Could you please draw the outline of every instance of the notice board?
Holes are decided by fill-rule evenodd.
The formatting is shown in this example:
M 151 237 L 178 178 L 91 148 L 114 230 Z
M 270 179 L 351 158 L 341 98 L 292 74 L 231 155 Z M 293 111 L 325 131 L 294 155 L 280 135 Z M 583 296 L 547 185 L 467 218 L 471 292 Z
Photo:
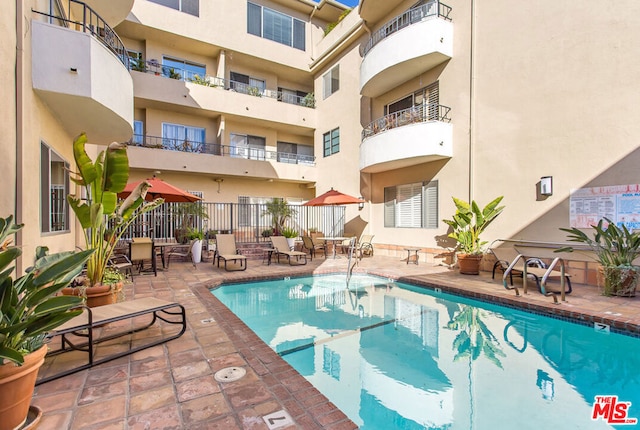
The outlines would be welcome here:
M 627 228 L 636 230 L 640 229 L 640 184 L 633 184 L 629 185 L 619 185 L 573 189 L 570 196 L 570 227 L 587 228 L 597 224 L 599 220 L 605 217 L 613 221 L 619 226 L 624 224 Z

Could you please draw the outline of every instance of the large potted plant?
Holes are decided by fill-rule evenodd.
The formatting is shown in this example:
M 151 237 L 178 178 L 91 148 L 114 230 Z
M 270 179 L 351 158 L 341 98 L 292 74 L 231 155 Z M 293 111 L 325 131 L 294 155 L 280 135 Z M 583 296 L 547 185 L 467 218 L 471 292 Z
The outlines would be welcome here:
M 191 202 L 189 203 L 179 203 L 174 206 L 173 213 L 176 218 L 178 225 L 174 230 L 174 235 L 177 242 L 185 245 L 190 239 L 189 235 L 192 231 L 197 230 L 196 225 L 199 220 L 208 219 L 208 214 L 205 206 L 200 202 Z
M 504 196 L 500 196 L 488 203 L 484 208 L 480 209 L 479 205 L 473 200 L 469 203 L 465 201 L 452 197 L 456 207 L 456 211 L 451 220 L 442 220 L 454 230 L 447 236 L 456 240 L 456 249 L 458 262 L 461 274 L 479 274 L 479 270 L 484 250 L 484 246 L 487 242 L 481 240 L 480 236 L 504 209 L 504 206 L 499 206 Z
M 26 274 L 14 280 L 11 275 L 15 267 L 15 262 L 22 252 L 19 248 L 11 245 L 11 236 L 22 228 L 23 224 L 17 225 L 13 223 L 13 217 L 0 218 L 0 430 L 21 428 L 27 417 L 38 371 L 43 362 L 47 349 L 45 342 L 47 333 L 83 312 L 78 308 L 83 300 L 77 297 L 55 295 L 64 287 L 81 271 L 84 264 L 93 252 L 93 250 L 46 255 L 46 248 L 37 248 L 35 265 L 28 270 Z
M 272 235 L 278 236 L 283 234 L 283 230 L 286 222 L 289 218 L 296 214 L 295 208 L 291 207 L 285 199 L 279 198 L 274 198 L 265 204 L 266 207 L 263 214 L 271 217 L 272 229 Z
M 577 228 L 559 228 L 568 234 L 568 241 L 583 243 L 592 253 L 593 259 L 600 263 L 598 282 L 603 295 L 610 296 L 634 297 L 640 274 L 640 267 L 634 264 L 634 260 L 640 256 L 640 233 L 629 231 L 625 225 L 618 226 L 608 218 L 602 218 L 597 225 L 592 226 L 593 233 L 592 237 Z M 556 252 L 567 252 L 580 251 L 569 246 L 558 249 Z
M 75 294 L 87 297 L 88 306 L 112 303 L 116 300 L 118 292 L 114 286 L 120 284 L 104 285 L 103 279 L 115 246 L 129 226 L 141 215 L 154 209 L 164 203 L 163 199 L 156 199 L 151 202 L 146 202 L 145 197 L 150 184 L 143 180 L 125 200 L 118 201 L 117 194 L 123 191 L 129 178 L 129 162 L 126 150 L 126 145 L 113 142 L 105 150 L 100 152 L 94 162 L 86 152 L 87 135 L 82 133 L 73 141 L 73 150 L 77 171 L 71 179 L 85 190 L 80 196 L 69 195 L 67 199 L 83 230 L 87 249 L 95 250 L 87 262 L 83 284 L 77 288 L 65 290 L 65 294 Z M 100 297 L 98 304 L 93 302 L 93 296 Z

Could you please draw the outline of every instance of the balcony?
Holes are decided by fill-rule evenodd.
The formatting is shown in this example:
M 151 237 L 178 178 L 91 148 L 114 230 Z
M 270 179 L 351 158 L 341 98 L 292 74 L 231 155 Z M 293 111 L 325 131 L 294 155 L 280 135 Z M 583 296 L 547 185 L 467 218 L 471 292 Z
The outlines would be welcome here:
M 259 88 L 244 83 L 204 74 L 200 74 L 186 69 L 165 66 L 156 61 L 132 60 L 130 66 L 130 70 L 161 76 L 167 78 L 188 82 L 208 87 L 220 88 L 255 97 L 263 97 L 273 99 L 285 103 L 292 104 L 309 108 L 315 108 L 315 98 L 313 93 L 308 93 L 304 96 L 300 96 L 280 91 Z
M 32 21 L 32 88 L 56 115 L 65 129 L 74 135 L 85 130 L 94 143 L 129 140 L 133 129 L 133 83 L 128 70 L 128 58 L 124 46 L 115 32 L 91 9 L 83 3 L 71 0 L 72 7 L 80 8 L 76 16 L 83 17 L 83 21 L 72 21 L 43 12 L 34 11 L 36 17 Z
M 453 26 L 449 17 L 452 8 L 435 0 L 424 5 L 412 9 L 384 24 L 381 29 L 373 33 L 369 41 L 362 50 L 363 59 L 360 70 L 361 95 L 374 98 L 382 94 L 450 59 L 453 51 Z
M 418 106 L 387 115 L 374 121 L 365 128 L 362 133 L 362 142 L 360 146 L 360 170 L 364 173 L 376 173 L 401 168 L 452 157 L 452 128 L 449 117 L 450 107 L 432 104 L 424 106 Z
M 129 143 L 130 151 L 131 167 L 138 168 L 158 169 L 169 171 L 188 171 L 194 173 L 215 173 L 221 175 L 239 176 L 261 179 L 275 179 L 307 183 L 316 181 L 315 156 L 273 151 L 260 148 L 222 145 L 213 143 L 195 142 L 144 135 L 134 135 Z

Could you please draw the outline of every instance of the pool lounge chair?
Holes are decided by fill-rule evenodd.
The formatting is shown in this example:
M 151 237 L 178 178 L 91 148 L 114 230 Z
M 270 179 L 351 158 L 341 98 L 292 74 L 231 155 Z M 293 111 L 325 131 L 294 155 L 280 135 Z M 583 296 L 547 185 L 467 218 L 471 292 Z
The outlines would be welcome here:
M 272 236 L 270 237 L 278 262 L 281 255 L 286 256 L 290 265 L 303 265 L 307 264 L 307 255 L 305 252 L 295 251 L 291 251 L 288 244 L 287 239 L 283 236 Z M 302 264 L 300 261 L 301 256 L 304 258 L 304 262 Z M 295 258 L 296 263 L 293 262 L 292 257 L 296 257 Z
M 315 243 L 310 236 L 302 236 L 302 244 L 303 250 L 309 250 L 311 261 L 315 255 L 317 250 L 322 250 L 326 259 L 326 247 L 324 243 Z
M 49 351 L 47 357 L 55 356 L 66 352 L 79 351 L 88 354 L 85 362 L 70 368 L 63 366 L 63 370 L 58 370 L 52 374 L 41 371 L 42 377 L 36 381 L 36 385 L 59 378 L 169 341 L 180 337 L 186 330 L 186 310 L 181 304 L 151 297 L 100 306 L 93 308 L 84 307 L 83 313 L 64 324 L 48 334 Z M 96 347 L 101 343 L 139 332 L 161 324 L 160 320 L 168 325 L 156 328 L 156 335 L 146 337 L 132 336 L 123 349 L 106 346 L 102 352 L 115 351 L 106 355 L 99 354 L 96 360 Z M 122 326 L 122 321 L 129 321 L 128 327 L 119 331 L 113 329 Z M 175 325 L 179 326 L 173 331 L 168 328 Z M 114 322 L 114 327 L 104 327 Z
M 525 264 L 527 265 L 526 270 L 527 276 L 535 280 L 539 293 L 546 295 L 551 295 L 560 294 L 560 291 L 551 290 L 543 287 L 540 282 L 548 270 L 542 259 L 535 257 L 527 257 L 522 254 L 515 248 L 508 246 L 492 248 L 489 250 L 496 258 L 492 273 L 492 280 L 495 276 L 496 269 L 503 272 L 503 283 L 507 289 L 515 289 L 517 294 L 519 294 L 517 289 L 513 285 L 513 276 L 522 277 L 525 269 Z M 565 279 L 567 287 L 565 294 L 571 293 L 572 289 L 569 274 L 565 273 Z M 549 275 L 550 278 L 560 278 L 561 274 L 560 271 L 554 269 Z M 511 288 L 506 287 L 506 276 L 509 276 Z
M 234 234 L 216 234 L 215 238 L 216 242 L 216 256 L 214 259 L 214 263 L 216 259 L 218 267 L 220 267 L 220 259 L 224 260 L 224 269 L 227 271 L 242 271 L 247 269 L 247 256 L 241 255 L 236 243 Z M 227 264 L 228 261 L 240 262 L 240 269 L 228 269 Z
M 170 263 L 171 259 L 176 257 L 185 259 L 191 262 L 195 270 L 197 268 L 193 254 L 193 250 L 194 246 L 200 245 L 195 239 L 190 241 L 190 243 L 186 245 L 177 245 L 170 250 L 167 254 L 167 261 L 166 266 L 168 270 Z

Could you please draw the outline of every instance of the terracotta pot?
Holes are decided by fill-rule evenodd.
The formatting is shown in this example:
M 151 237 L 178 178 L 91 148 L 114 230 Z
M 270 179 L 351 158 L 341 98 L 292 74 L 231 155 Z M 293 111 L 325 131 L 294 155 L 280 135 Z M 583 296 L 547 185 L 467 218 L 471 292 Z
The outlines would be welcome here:
M 21 367 L 11 363 L 0 365 L 0 430 L 13 430 L 17 428 L 21 428 L 26 421 L 34 389 L 38 371 L 44 362 L 44 357 L 47 352 L 47 346 L 45 345 L 39 349 L 25 356 L 24 363 Z
M 640 277 L 640 270 L 636 267 L 631 268 L 609 267 L 604 267 L 600 266 L 598 270 L 597 278 L 598 286 L 602 295 L 606 296 L 635 297 L 637 284 Z
M 478 275 L 481 261 L 483 256 L 476 254 L 457 254 L 459 268 L 460 274 Z
M 92 287 L 85 288 L 86 302 L 88 307 L 96 307 L 116 303 L 118 295 L 123 287 L 123 283 L 118 283 L 113 285 L 113 289 L 111 285 L 99 285 Z M 64 288 L 61 292 L 65 295 L 69 295 L 82 296 L 82 289 L 73 287 L 75 288 Z

